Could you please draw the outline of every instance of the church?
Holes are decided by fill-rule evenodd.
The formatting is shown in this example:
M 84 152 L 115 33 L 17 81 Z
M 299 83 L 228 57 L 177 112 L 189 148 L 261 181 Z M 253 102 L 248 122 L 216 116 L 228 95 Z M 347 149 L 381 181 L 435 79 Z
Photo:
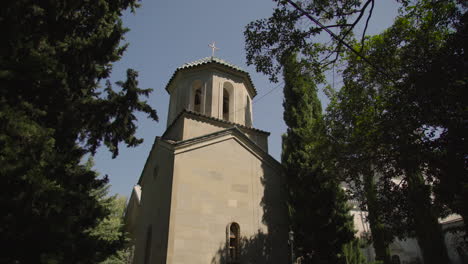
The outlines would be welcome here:
M 280 164 L 268 154 L 268 132 L 253 128 L 252 101 L 257 92 L 248 72 L 219 58 L 211 56 L 180 66 L 173 74 L 166 87 L 170 99 L 166 131 L 160 136 L 156 136 L 138 182 L 134 187 L 125 212 L 126 228 L 130 234 L 133 251 L 133 264 L 190 264 L 291 263 L 289 242 L 285 184 L 286 180 Z M 397 239 L 390 245 L 393 263 L 421 263 L 422 255 L 415 238 Z M 453 264 L 468 263 L 467 252 L 458 246 L 462 235 L 444 231 L 449 257 Z M 358 237 L 365 238 L 371 235 L 365 212 L 355 206 L 351 211 Z M 442 229 L 447 230 L 463 224 L 460 215 L 441 220 Z M 368 261 L 374 261 L 374 248 L 370 245 L 362 250 Z
M 125 216 L 134 249 L 133 264 L 154 264 L 259 263 L 289 263 L 288 228 L 285 181 L 281 166 L 268 152 L 268 132 L 253 128 L 252 101 L 257 92 L 248 72 L 219 58 L 213 56 L 182 65 L 174 72 L 166 87 L 170 99 L 166 130 L 162 135 L 156 137 L 139 179 L 132 192 Z

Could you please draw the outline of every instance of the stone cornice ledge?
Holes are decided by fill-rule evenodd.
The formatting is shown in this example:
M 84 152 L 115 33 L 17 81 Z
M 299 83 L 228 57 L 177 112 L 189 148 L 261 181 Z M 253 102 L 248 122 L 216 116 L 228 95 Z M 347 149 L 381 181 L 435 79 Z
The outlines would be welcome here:
M 206 115 L 200 113 L 185 109 L 184 109 L 180 111 L 180 112 L 168 127 L 161 137 L 165 138 L 166 134 L 170 131 L 179 119 L 184 117 L 193 118 L 197 118 L 204 121 L 214 124 L 219 123 L 236 127 L 249 130 L 258 133 L 264 134 L 268 136 L 270 135 L 270 133 L 253 127 L 250 127 L 232 122 L 217 118 Z
M 162 138 L 158 138 L 158 142 L 161 142 L 160 146 L 165 148 L 169 150 L 172 149 L 175 155 L 214 144 L 227 140 L 232 139 L 236 140 L 238 143 L 255 156 L 261 160 L 266 162 L 280 170 L 282 170 L 281 164 L 261 148 L 254 142 L 245 135 L 238 127 L 234 126 L 234 127 L 226 129 L 205 135 L 181 141 L 166 140 Z

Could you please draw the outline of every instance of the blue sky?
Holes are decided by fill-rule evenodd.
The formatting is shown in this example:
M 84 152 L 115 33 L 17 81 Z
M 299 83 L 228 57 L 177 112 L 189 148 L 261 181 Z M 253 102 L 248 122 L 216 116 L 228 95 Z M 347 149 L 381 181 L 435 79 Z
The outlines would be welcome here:
M 126 36 L 126 41 L 130 45 L 122 60 L 115 64 L 112 74 L 112 81 L 124 80 L 127 67 L 139 71 L 139 87 L 144 88 L 154 88 L 153 92 L 147 100 L 157 111 L 160 118 L 160 122 L 153 122 L 144 115 L 138 114 L 138 127 L 137 136 L 144 139 L 144 143 L 135 148 L 127 148 L 122 143 L 119 156 L 113 160 L 106 148 L 100 148 L 94 158 L 96 170 L 102 175 L 109 175 L 111 187 L 110 193 L 128 196 L 133 186 L 138 180 L 155 137 L 162 135 L 166 128 L 167 112 L 169 97 L 164 88 L 176 68 L 188 62 L 212 55 L 208 44 L 215 40 L 220 50 L 216 52 L 216 56 L 241 67 L 249 72 L 258 91 L 258 95 L 253 102 L 253 115 L 254 127 L 271 132 L 269 139 L 269 152 L 275 159 L 280 160 L 281 150 L 281 135 L 287 130 L 282 118 L 282 81 L 278 84 L 270 83 L 267 77 L 256 72 L 253 66 L 247 67 L 245 58 L 243 30 L 250 21 L 271 16 L 275 4 L 272 0 L 160 0 L 156 1 L 142 0 L 142 5 L 134 14 L 126 13 L 123 18 L 124 25 L 130 29 Z M 374 14 L 370 22 L 369 34 L 378 33 L 392 23 L 396 13 L 396 5 L 394 0 L 378 0 L 376 4 Z M 327 99 L 320 94 L 321 101 L 326 105 Z

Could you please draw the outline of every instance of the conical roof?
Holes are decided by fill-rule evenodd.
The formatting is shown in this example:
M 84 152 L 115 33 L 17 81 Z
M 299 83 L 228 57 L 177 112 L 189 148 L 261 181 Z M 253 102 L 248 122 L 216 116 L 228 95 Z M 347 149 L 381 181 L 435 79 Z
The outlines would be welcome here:
M 222 59 L 212 56 L 211 57 L 207 57 L 191 62 L 186 63 L 176 69 L 166 86 L 166 91 L 170 92 L 168 91 L 169 87 L 176 76 L 179 72 L 186 70 L 195 68 L 203 65 L 214 64 L 220 65 L 224 67 L 226 67 L 242 74 L 246 76 L 248 80 L 249 81 L 254 93 L 253 95 L 254 97 L 257 93 L 257 92 L 254 86 L 249 73 L 240 67 L 226 61 Z

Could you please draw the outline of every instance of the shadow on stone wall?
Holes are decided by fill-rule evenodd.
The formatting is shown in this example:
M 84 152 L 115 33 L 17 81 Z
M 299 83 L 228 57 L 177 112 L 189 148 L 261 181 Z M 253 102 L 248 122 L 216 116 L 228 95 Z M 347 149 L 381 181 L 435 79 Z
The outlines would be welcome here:
M 289 228 L 286 201 L 285 179 L 279 166 L 275 169 L 263 162 L 262 169 L 261 183 L 264 189 L 262 198 L 260 203 L 263 213 L 261 220 L 263 224 L 267 227 L 267 231 L 259 230 L 254 236 L 247 238 L 241 234 L 239 256 L 239 260 L 234 263 L 245 264 L 276 264 L 274 263 L 284 264 L 289 263 L 288 236 L 288 232 Z M 212 259 L 210 264 L 222 264 L 233 263 L 228 261 L 227 241 L 226 244 L 221 245 Z
M 247 264 L 259 264 L 274 263 L 272 257 L 271 246 L 271 242 L 267 234 L 260 232 L 258 234 L 250 238 L 243 237 L 240 242 L 240 250 L 239 259 L 238 263 Z M 229 263 L 228 260 L 227 247 L 228 246 L 224 245 L 220 247 L 211 261 L 211 264 L 225 264 Z

